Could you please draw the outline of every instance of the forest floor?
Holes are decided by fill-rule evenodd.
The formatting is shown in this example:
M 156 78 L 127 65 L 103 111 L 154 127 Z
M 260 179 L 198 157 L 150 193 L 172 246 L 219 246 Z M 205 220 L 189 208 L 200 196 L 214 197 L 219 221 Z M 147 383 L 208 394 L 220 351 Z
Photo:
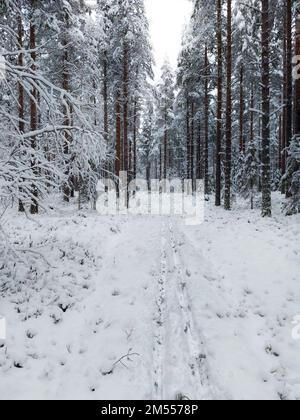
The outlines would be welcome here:
M 300 399 L 300 343 L 292 335 L 294 318 L 300 314 L 300 245 L 300 216 L 286 218 L 280 212 L 280 197 L 276 195 L 273 219 L 261 219 L 258 210 L 252 212 L 241 206 L 229 213 L 208 203 L 204 225 L 186 226 L 182 219 L 163 217 L 104 217 L 92 212 L 76 212 L 75 207 L 28 220 L 25 216 L 16 217 L 6 216 L 5 230 L 10 232 L 13 246 L 20 252 L 26 250 L 23 264 L 14 264 L 13 254 L 10 264 L 0 267 L 0 314 L 7 319 L 7 339 L 0 343 L 0 399 L 177 399 L 185 397 L 192 399 Z

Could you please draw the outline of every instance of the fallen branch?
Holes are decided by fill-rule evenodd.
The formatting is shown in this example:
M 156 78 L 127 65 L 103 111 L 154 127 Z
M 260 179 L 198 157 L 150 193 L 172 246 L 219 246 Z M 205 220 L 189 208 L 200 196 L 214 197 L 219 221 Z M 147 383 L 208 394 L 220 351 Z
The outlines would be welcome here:
M 103 376 L 111 375 L 113 374 L 116 367 L 120 364 L 127 369 L 129 369 L 127 365 L 123 362 L 126 358 L 128 362 L 133 362 L 132 357 L 140 357 L 140 354 L 136 353 L 132 353 L 132 349 L 129 349 L 128 353 L 119 359 L 113 364 L 111 369 L 109 371 L 103 372 L 102 373 Z

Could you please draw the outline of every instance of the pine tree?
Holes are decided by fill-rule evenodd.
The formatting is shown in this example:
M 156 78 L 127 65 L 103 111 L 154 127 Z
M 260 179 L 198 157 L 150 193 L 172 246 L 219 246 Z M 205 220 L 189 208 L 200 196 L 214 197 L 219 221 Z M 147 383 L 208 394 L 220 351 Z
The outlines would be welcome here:
M 232 91 L 231 93 L 232 84 L 231 86 L 232 80 L 232 5 L 231 0 L 227 0 L 227 83 L 226 106 L 226 145 L 225 168 L 225 209 L 230 211 L 231 207 L 231 187 L 232 179 L 231 181 L 232 157 Z
M 289 200 L 286 207 L 286 214 L 291 215 L 300 212 L 300 79 L 298 73 L 295 76 L 295 90 L 294 113 L 294 137 L 288 149 L 287 170 L 285 175 L 283 178 L 283 183 L 289 186 L 288 194 Z M 295 50 L 297 63 L 300 55 L 300 8 L 297 6 L 296 10 Z
M 242 196 L 246 199 L 250 199 L 250 203 L 252 211 L 254 208 L 254 201 L 259 189 L 259 172 L 260 166 L 257 154 L 257 148 L 254 141 L 250 141 L 246 146 L 245 155 L 242 155 L 243 157 L 239 170 L 237 177 L 237 182 L 239 191 Z
M 223 64 L 222 49 L 223 45 L 222 38 L 222 0 L 217 0 L 217 41 L 218 63 L 217 87 L 218 91 L 217 106 L 217 121 L 216 144 L 216 193 L 215 202 L 216 206 L 221 206 L 221 200 L 222 178 L 221 165 L 222 143 L 222 110 L 223 92 L 222 88 L 223 82 Z
M 286 206 L 286 214 L 289 216 L 296 213 L 300 213 L 300 133 L 293 138 L 293 139 L 288 150 L 287 171 L 283 179 L 284 181 L 288 180 L 290 185 L 289 190 L 289 200 Z
M 175 96 L 174 95 L 174 79 L 173 72 L 168 61 L 163 64 L 161 79 L 158 85 L 158 96 L 159 100 L 158 105 L 158 115 L 159 135 L 161 139 L 162 171 L 162 175 L 163 179 L 168 179 L 170 172 L 170 165 L 173 153 L 172 146 L 173 139 L 172 136 L 174 113 L 173 109 Z
M 270 23 L 269 0 L 261 0 L 262 8 L 261 13 L 262 11 L 262 196 L 262 217 L 268 217 L 272 215 L 271 192 L 270 161 L 270 56 Z

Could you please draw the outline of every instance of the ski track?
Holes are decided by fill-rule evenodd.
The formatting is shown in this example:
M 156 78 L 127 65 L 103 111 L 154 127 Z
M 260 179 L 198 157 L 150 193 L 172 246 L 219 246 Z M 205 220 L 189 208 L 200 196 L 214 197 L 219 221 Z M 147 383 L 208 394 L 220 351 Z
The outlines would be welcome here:
M 193 380 L 193 390 L 194 394 L 191 399 L 205 400 L 206 399 L 213 399 L 213 393 L 210 387 L 209 378 L 209 372 L 206 360 L 207 358 L 207 353 L 205 348 L 203 339 L 201 339 L 193 317 L 191 302 L 188 293 L 188 287 L 187 282 L 189 277 L 188 274 L 189 272 L 180 253 L 179 248 L 174 229 L 174 224 L 170 218 L 169 225 L 169 231 L 170 243 L 172 254 L 172 259 L 174 264 L 176 276 L 176 282 L 175 287 L 177 300 L 181 311 L 182 329 L 188 350 L 189 369 Z
M 173 222 L 170 218 L 168 222 L 164 221 L 162 225 L 161 242 L 161 262 L 160 273 L 158 277 L 158 287 L 157 314 L 154 318 L 155 327 L 154 340 L 154 376 L 153 399 L 158 400 L 166 399 L 175 400 L 193 399 L 198 400 L 213 400 L 219 392 L 210 384 L 209 369 L 204 341 L 199 332 L 194 319 L 190 300 L 187 288 L 188 277 L 188 270 L 180 253 Z
M 156 317 L 154 317 L 154 321 L 156 333 L 154 337 L 154 344 L 153 348 L 154 358 L 153 356 L 154 364 L 154 381 L 153 400 L 162 400 L 164 396 L 163 377 L 163 348 L 165 341 L 165 316 L 166 308 L 165 310 L 166 300 L 166 293 L 165 289 L 166 285 L 167 257 L 166 259 L 166 242 L 165 237 L 162 231 L 161 240 L 161 250 L 160 269 L 160 273 L 158 281 L 158 298 L 156 303 L 157 305 L 158 312 Z

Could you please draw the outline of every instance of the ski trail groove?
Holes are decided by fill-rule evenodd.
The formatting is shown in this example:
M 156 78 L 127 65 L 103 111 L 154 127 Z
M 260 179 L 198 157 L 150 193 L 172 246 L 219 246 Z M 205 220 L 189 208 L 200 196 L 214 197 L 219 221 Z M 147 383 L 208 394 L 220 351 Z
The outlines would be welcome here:
M 160 276 L 159 274 L 158 285 L 159 293 L 157 303 L 156 301 L 158 312 L 157 310 L 157 315 L 154 319 L 155 327 L 156 334 L 154 338 L 154 346 L 153 350 L 154 354 L 154 389 L 153 396 L 154 400 L 163 400 L 164 394 L 163 376 L 164 372 L 164 356 L 165 330 L 166 295 L 166 280 L 167 266 L 166 245 L 165 232 L 163 228 L 161 240 Z
M 207 357 L 203 340 L 199 340 L 199 335 L 194 321 L 189 297 L 187 287 L 187 274 L 184 274 L 185 267 L 181 259 L 172 222 L 169 220 L 169 229 L 171 252 L 176 274 L 176 282 L 175 286 L 176 290 L 176 294 L 182 316 L 182 328 L 186 341 L 189 354 L 189 367 L 193 380 L 195 394 L 192 399 L 202 400 L 209 399 L 213 399 L 213 393 L 209 383 L 209 377 L 206 359 Z

